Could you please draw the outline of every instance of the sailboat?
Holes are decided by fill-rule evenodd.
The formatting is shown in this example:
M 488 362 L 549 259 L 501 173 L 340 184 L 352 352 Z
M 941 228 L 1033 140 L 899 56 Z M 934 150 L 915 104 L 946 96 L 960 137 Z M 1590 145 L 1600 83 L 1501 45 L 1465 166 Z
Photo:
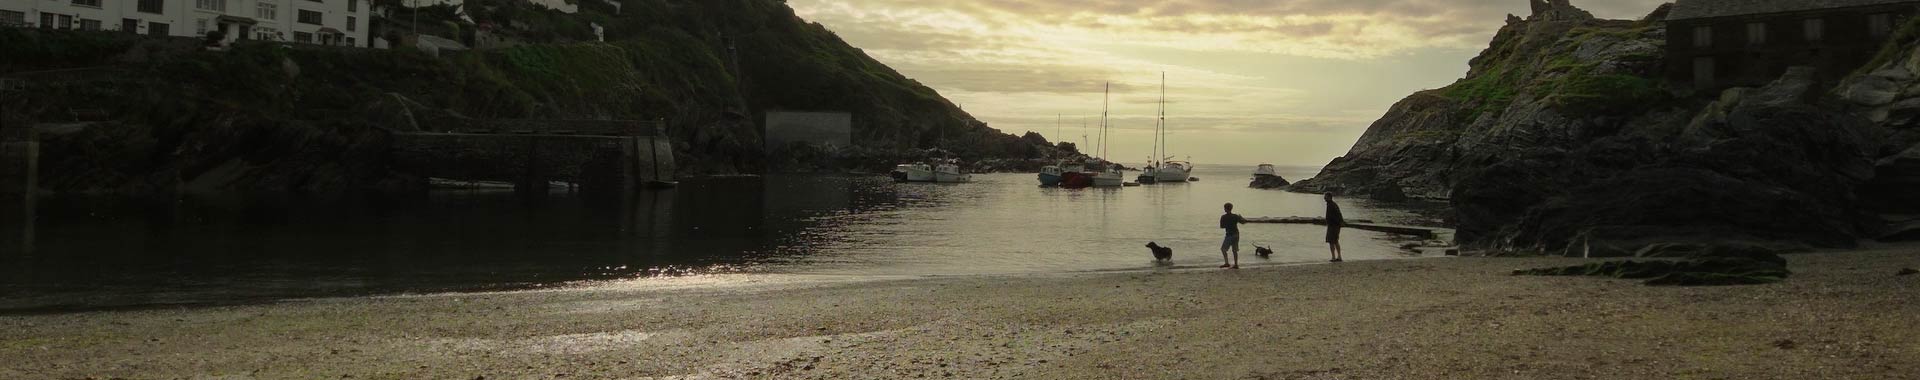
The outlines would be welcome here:
M 1161 96 L 1159 102 L 1158 121 L 1156 127 L 1156 137 L 1155 156 L 1160 161 L 1155 165 L 1150 165 L 1156 183 L 1180 183 L 1189 182 L 1194 165 L 1190 162 L 1173 160 L 1173 156 L 1167 154 L 1166 137 L 1168 126 L 1166 122 L 1166 101 L 1165 97 L 1166 83 L 1165 73 L 1163 71 L 1162 76 Z
M 1109 120 L 1111 84 L 1107 83 L 1103 103 L 1100 146 L 1101 160 L 1099 171 L 1093 174 L 1093 187 L 1122 187 L 1126 184 L 1123 174 L 1115 170 L 1110 161 L 1106 159 L 1109 133 Z

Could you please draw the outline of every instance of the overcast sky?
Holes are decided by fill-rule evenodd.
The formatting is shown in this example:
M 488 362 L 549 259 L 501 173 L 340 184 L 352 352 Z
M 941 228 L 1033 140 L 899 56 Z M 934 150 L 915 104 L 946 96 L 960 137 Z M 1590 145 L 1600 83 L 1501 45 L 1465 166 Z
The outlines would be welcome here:
M 942 93 L 991 126 L 1010 133 L 1039 132 L 1056 141 L 1082 142 L 1081 119 L 1098 128 L 1103 83 L 1114 83 L 1109 157 L 1123 163 L 1145 162 L 1150 153 L 1160 73 L 1166 71 L 1170 152 L 1201 164 L 1246 164 L 1321 165 L 1344 152 L 1392 103 L 1415 91 L 1445 86 L 1465 73 L 1467 60 L 1484 48 L 1507 14 L 1527 15 L 1526 0 L 787 0 L 803 18 L 826 25 L 856 47 Z M 1656 0 L 1575 0 L 1575 4 L 1607 18 L 1640 18 L 1663 1 Z M 1067 126 L 1056 133 L 1056 115 L 1066 115 Z

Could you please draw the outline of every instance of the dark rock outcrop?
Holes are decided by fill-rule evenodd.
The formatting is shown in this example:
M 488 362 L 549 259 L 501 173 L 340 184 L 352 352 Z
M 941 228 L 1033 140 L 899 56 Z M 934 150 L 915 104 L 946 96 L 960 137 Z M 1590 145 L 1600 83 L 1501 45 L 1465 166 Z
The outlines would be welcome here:
M 1626 279 L 1642 279 L 1647 285 L 1664 286 L 1706 286 L 1763 284 L 1781 281 L 1791 275 L 1779 248 L 1763 244 L 1713 242 L 1709 243 L 1664 243 L 1647 245 L 1635 254 L 1643 260 L 1609 261 L 1577 266 L 1514 271 L 1513 275 L 1552 276 L 1602 276 Z
M 1291 185 L 1291 182 L 1280 176 L 1256 175 L 1250 182 L 1249 187 L 1259 189 L 1284 189 Z
M 1451 202 L 1460 244 L 1482 252 L 1503 252 L 1617 256 L 1661 243 L 1749 240 L 1846 248 L 1871 231 L 1860 218 L 1872 202 L 1861 197 L 1885 183 L 1883 193 L 1915 193 L 1912 185 L 1896 184 L 1905 163 L 1883 144 L 1888 133 L 1873 120 L 1836 109 L 1822 99 L 1825 89 L 1808 70 L 1793 70 L 1765 88 L 1728 90 L 1715 101 L 1695 100 L 1664 82 L 1658 68 L 1665 33 L 1653 22 L 1611 21 L 1540 13 L 1561 6 L 1555 2 L 1539 2 L 1534 16 L 1504 27 L 1462 80 L 1446 88 L 1417 93 L 1397 104 L 1343 157 L 1336 159 L 1317 177 L 1294 185 L 1291 190 L 1432 199 Z M 1856 97 L 1875 108 L 1899 103 L 1877 88 L 1913 88 L 1910 75 L 1883 69 L 1886 83 L 1861 85 Z M 1891 115 L 1877 120 L 1905 120 Z

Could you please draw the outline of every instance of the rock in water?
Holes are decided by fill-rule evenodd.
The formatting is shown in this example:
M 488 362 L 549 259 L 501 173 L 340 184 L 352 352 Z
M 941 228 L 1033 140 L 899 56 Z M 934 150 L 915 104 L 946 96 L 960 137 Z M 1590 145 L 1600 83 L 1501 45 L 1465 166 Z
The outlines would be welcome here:
M 1280 176 L 1257 175 L 1250 183 L 1248 187 L 1260 189 L 1284 189 L 1291 185 L 1291 182 Z

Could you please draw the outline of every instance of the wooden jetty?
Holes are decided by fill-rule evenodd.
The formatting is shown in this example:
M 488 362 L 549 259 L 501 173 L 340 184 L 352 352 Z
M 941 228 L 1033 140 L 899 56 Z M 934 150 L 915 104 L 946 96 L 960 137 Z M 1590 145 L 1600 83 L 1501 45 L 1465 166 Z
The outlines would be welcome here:
M 1348 228 L 1394 234 L 1414 236 L 1428 239 L 1437 238 L 1436 229 L 1417 227 L 1377 224 L 1370 220 L 1360 219 L 1353 219 L 1344 224 L 1344 228 Z M 1287 217 L 1283 218 L 1265 217 L 1247 219 L 1247 223 L 1276 224 L 1298 224 L 1327 225 L 1326 219 L 1317 217 Z

